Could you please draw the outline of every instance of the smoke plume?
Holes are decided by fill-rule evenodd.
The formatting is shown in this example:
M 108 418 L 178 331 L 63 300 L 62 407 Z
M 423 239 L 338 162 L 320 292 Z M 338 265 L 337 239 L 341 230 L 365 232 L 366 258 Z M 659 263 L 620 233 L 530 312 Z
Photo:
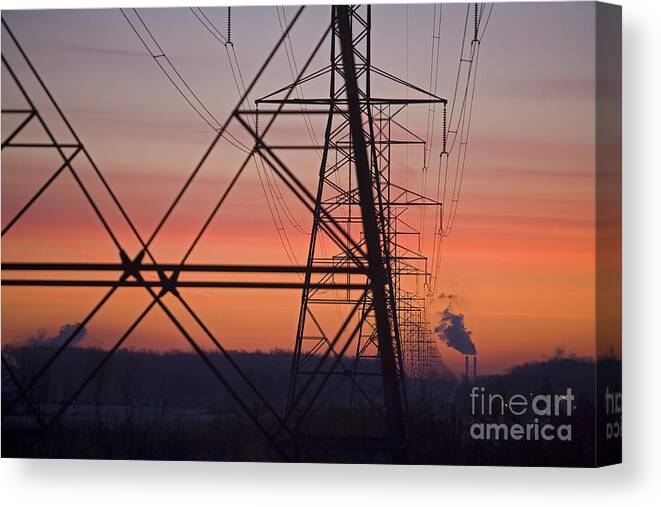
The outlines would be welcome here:
M 466 355 L 476 355 L 476 347 L 471 338 L 473 332 L 465 328 L 464 315 L 460 313 L 453 313 L 449 306 L 441 313 L 441 321 L 434 331 L 439 334 L 439 338 L 450 347 Z
M 61 326 L 57 335 L 53 336 L 46 336 L 46 333 L 44 329 L 38 331 L 36 336 L 30 337 L 27 342 L 28 345 L 35 346 L 44 346 L 59 347 L 80 327 L 80 323 L 72 323 Z M 85 327 L 81 327 L 69 344 L 70 346 L 74 346 L 80 342 L 87 334 L 87 330 Z

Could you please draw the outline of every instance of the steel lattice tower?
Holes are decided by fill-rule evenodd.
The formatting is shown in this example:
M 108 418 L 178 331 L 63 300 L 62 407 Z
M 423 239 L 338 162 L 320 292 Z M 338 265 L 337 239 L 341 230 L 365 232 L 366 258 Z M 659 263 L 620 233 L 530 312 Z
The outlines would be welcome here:
M 425 276 L 424 256 L 401 247 L 398 236 L 418 233 L 404 228 L 401 215 L 410 206 L 440 204 L 391 182 L 391 150 L 394 145 L 423 144 L 419 137 L 393 138 L 393 124 L 405 130 L 394 117 L 411 104 L 445 103 L 444 99 L 422 90 L 374 66 L 371 60 L 371 6 L 349 8 L 332 7 L 330 66 L 302 78 L 300 83 L 325 76 L 329 79 L 329 96 L 322 98 L 277 98 L 288 86 L 256 101 L 258 108 L 267 105 L 298 107 L 327 107 L 328 111 L 309 249 L 292 365 L 286 419 L 293 420 L 294 431 L 304 435 L 315 425 L 314 408 L 349 398 L 352 406 L 364 409 L 364 421 L 355 421 L 357 427 L 368 423 L 371 436 L 388 433 L 398 446 L 403 443 L 403 414 L 406 404 L 406 372 L 402 338 L 419 340 L 420 325 L 411 331 L 410 298 L 400 287 L 400 279 L 406 275 Z M 356 274 L 334 274 L 334 268 L 359 268 L 366 265 L 370 268 L 370 282 L 365 291 L 321 291 L 309 287 L 315 269 L 332 267 L 325 282 L 336 281 L 340 276 L 347 285 L 356 280 Z M 417 98 L 385 98 L 372 95 L 372 83 L 374 75 L 420 94 Z M 375 238 L 369 238 L 365 205 L 373 207 Z M 346 233 L 346 239 L 340 245 L 330 232 L 337 223 Z M 389 428 L 374 428 L 385 418 L 376 416 L 386 411 Z M 361 188 L 360 174 L 365 169 L 369 188 Z M 382 271 L 383 280 L 375 287 L 375 268 Z M 351 61 L 355 61 L 355 79 L 351 80 Z M 365 147 L 361 152 L 361 138 Z

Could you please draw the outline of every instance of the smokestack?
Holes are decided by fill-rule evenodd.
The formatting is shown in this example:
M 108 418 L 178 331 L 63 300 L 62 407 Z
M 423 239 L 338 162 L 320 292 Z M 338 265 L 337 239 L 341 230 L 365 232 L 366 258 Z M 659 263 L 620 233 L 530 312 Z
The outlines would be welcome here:
M 467 354 L 465 357 L 465 379 L 468 384 L 469 378 L 469 357 Z
M 477 357 L 475 354 L 473 357 L 473 380 L 476 381 L 477 377 Z

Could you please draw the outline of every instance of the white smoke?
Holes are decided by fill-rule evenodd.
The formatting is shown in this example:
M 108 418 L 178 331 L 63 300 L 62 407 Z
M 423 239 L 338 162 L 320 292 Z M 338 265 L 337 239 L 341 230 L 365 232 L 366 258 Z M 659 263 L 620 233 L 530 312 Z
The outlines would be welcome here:
M 36 336 L 31 337 L 27 340 L 27 344 L 31 346 L 44 346 L 59 347 L 75 333 L 76 334 L 68 345 L 72 346 L 77 344 L 87 335 L 87 328 L 80 326 L 80 323 L 75 323 L 71 324 L 65 324 L 61 326 L 57 335 L 53 336 L 47 336 L 45 330 L 39 330 Z

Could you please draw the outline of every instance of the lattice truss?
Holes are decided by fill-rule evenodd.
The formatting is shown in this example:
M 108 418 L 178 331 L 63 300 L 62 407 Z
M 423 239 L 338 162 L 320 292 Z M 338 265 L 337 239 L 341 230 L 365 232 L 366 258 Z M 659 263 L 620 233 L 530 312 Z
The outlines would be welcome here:
M 409 340 L 417 340 L 425 324 L 420 320 L 416 329 L 402 304 L 412 305 L 400 283 L 401 279 L 408 276 L 424 278 L 426 274 L 426 259 L 418 252 L 405 247 L 401 238 L 419 233 L 405 223 L 403 215 L 408 209 L 420 206 L 439 207 L 441 203 L 394 183 L 391 178 L 391 150 L 396 146 L 423 145 L 424 141 L 404 127 L 396 118 L 410 105 L 446 104 L 445 100 L 400 79 L 373 65 L 370 56 L 371 9 L 367 7 L 352 11 L 352 52 L 355 58 L 362 134 L 368 146 L 367 155 L 376 207 L 379 246 L 386 275 L 386 311 L 391 334 L 391 344 L 396 360 L 395 371 L 404 405 L 406 396 L 404 378 L 416 362 L 414 356 L 403 353 L 402 344 L 407 348 Z M 288 403 L 288 413 L 297 413 L 296 408 L 311 390 L 319 405 L 349 395 L 353 407 L 359 406 L 372 416 L 371 432 L 385 407 L 383 369 L 373 300 L 369 292 L 362 294 L 351 291 L 322 292 L 307 288 L 303 290 Z M 299 98 L 282 98 L 278 96 L 291 86 L 256 100 L 261 112 L 264 106 L 281 105 L 287 107 L 330 107 L 321 159 L 321 165 L 307 267 L 329 266 L 356 269 L 364 262 L 367 238 L 363 236 L 354 242 L 344 240 L 339 246 L 327 232 L 332 224 L 340 224 L 349 237 L 353 231 L 360 231 L 362 221 L 360 188 L 354 175 L 356 162 L 346 95 L 337 24 L 334 23 L 330 65 L 303 78 L 302 83 L 325 78 L 329 83 L 329 97 Z M 392 98 L 373 95 L 372 88 L 375 77 L 397 86 L 400 96 Z M 338 332 L 332 315 L 337 309 L 346 317 Z M 357 281 L 355 275 L 346 273 L 345 282 Z M 428 332 L 429 345 L 435 345 Z M 415 302 L 424 305 L 424 298 Z
M 53 172 L 2 229 L 3 239 L 56 180 L 69 173 L 116 249 L 116 263 L 59 262 L 14 262 L 2 264 L 4 287 L 100 287 L 106 291 L 72 333 L 26 383 L 21 384 L 4 354 L 2 361 L 21 394 L 7 405 L 3 416 L 22 405 L 33 414 L 41 430 L 37 442 L 44 437 L 143 320 L 157 306 L 199 356 L 248 419 L 271 445 L 276 459 L 295 459 L 308 455 L 310 436 L 318 447 L 322 437 L 373 437 L 400 460 L 405 444 L 406 377 L 430 377 L 438 374 L 441 358 L 425 315 L 425 292 L 433 282 L 426 258 L 402 239 L 421 234 L 406 216 L 409 208 L 430 209 L 435 217 L 442 217 L 442 202 L 392 182 L 392 150 L 399 145 L 419 145 L 427 150 L 426 141 L 408 130 L 398 119 L 408 106 L 444 107 L 443 153 L 447 155 L 448 135 L 457 137 L 460 127 L 447 129 L 446 100 L 372 65 L 370 51 L 371 7 L 331 7 L 331 19 L 300 68 L 292 69 L 293 83 L 250 103 L 248 99 L 278 51 L 291 51 L 290 32 L 301 16 L 303 7 L 282 28 L 282 35 L 250 83 L 240 87 L 241 96 L 229 117 L 222 124 L 212 116 L 205 119 L 217 133 L 150 236 L 143 237 L 7 24 L 2 20 L 13 61 L 2 55 L 3 70 L 15 86 L 14 105 L 3 104 L 2 160 L 29 152 L 49 153 L 58 159 Z M 303 265 L 192 264 L 188 259 L 250 163 L 271 170 L 282 186 L 313 215 L 307 262 Z M 259 390 L 181 292 L 181 288 L 276 289 L 301 291 L 301 300 L 286 407 L 276 407 Z M 44 420 L 31 402 L 30 393 L 73 340 L 121 287 L 139 288 L 149 294 L 149 302 L 48 420 Z M 240 142 L 230 131 L 230 125 L 243 129 L 252 139 L 241 162 L 179 263 L 160 263 L 153 254 L 153 243 L 166 222 L 176 215 L 183 197 L 222 139 Z M 323 140 L 284 145 L 269 140 L 281 119 L 295 115 L 308 119 L 319 114 L 326 122 Z M 319 156 L 317 188 L 307 188 L 297 174 L 311 170 L 308 162 L 301 168 L 295 155 L 298 150 L 315 150 Z M 140 31 L 144 23 L 136 11 L 123 14 L 164 72 L 172 65 L 158 44 L 153 48 Z M 350 433 L 338 436 L 322 411 L 326 406 L 344 407 Z M 387 81 L 406 91 L 406 96 L 386 97 L 373 95 L 375 80 Z M 229 29 L 225 37 L 194 10 L 197 17 L 225 46 L 231 61 L 236 60 Z M 328 96 L 304 98 L 301 85 L 322 80 L 327 84 Z M 324 44 L 330 44 L 330 63 L 319 70 L 309 69 Z M 224 358 L 234 381 L 205 352 L 209 342 Z M 435 229 L 433 252 L 445 233 L 441 220 Z M 132 233 L 127 238 L 115 232 L 119 222 Z M 402 282 L 407 276 L 417 281 L 418 292 Z M 37 92 L 49 115 L 39 108 L 32 94 Z M 80 177 L 80 165 L 87 167 L 87 178 Z M 201 332 L 208 342 L 203 344 L 195 337 Z M 274 281 L 273 275 L 290 277 L 285 281 Z M 213 279 L 229 273 L 231 278 Z M 207 108 L 197 108 L 202 117 Z M 104 205 L 97 203 L 102 192 Z

